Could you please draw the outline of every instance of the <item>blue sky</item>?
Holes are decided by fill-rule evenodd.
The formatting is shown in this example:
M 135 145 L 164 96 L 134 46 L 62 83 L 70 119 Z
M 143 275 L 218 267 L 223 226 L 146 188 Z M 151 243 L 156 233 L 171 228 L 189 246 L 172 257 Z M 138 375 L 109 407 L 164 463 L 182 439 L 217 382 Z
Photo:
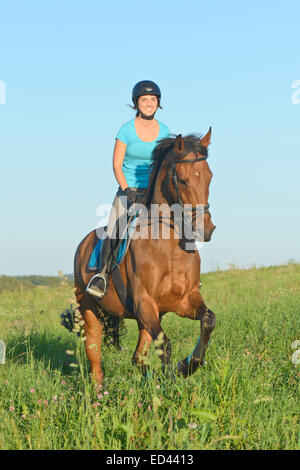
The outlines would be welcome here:
M 6 102 L 0 105 L 1 219 L 0 274 L 56 274 L 59 269 L 66 273 L 72 272 L 74 252 L 79 241 L 98 224 L 97 206 L 112 203 L 117 186 L 112 170 L 112 153 L 115 135 L 122 124 L 134 116 L 130 107 L 132 86 L 139 80 L 152 79 L 161 87 L 163 108 L 156 116 L 168 125 L 172 133 L 205 133 L 212 125 L 212 142 L 209 155 L 209 163 L 214 176 L 211 186 L 210 202 L 213 220 L 217 227 L 212 240 L 201 249 L 202 271 L 226 269 L 231 262 L 241 267 L 281 264 L 293 259 L 300 262 L 299 176 L 300 172 L 300 104 L 293 104 L 292 95 L 300 97 L 300 90 L 291 88 L 294 81 L 300 80 L 299 55 L 299 27 L 300 5 L 298 1 L 193 1 L 111 2 L 91 1 L 15 2 L 2 3 L 0 13 L 0 79 L 6 88 Z

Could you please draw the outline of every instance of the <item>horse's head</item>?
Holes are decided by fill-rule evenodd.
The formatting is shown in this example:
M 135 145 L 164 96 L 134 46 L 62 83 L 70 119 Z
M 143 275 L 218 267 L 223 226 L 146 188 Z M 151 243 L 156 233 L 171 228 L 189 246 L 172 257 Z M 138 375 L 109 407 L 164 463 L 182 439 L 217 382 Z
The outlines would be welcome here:
M 176 137 L 173 150 L 176 156 L 173 162 L 173 195 L 181 202 L 185 205 L 189 204 L 194 208 L 198 205 L 202 206 L 204 214 L 203 227 L 204 234 L 200 230 L 196 229 L 196 237 L 207 242 L 210 241 L 212 234 L 215 229 L 215 225 L 212 222 L 208 204 L 209 188 L 212 177 L 212 173 L 206 160 L 208 155 L 207 149 L 211 138 L 211 127 L 206 135 L 200 139 L 196 139 L 193 135 L 183 138 L 180 134 Z
M 153 154 L 153 161 L 150 175 L 149 184 L 142 202 L 149 208 L 153 203 L 163 204 L 167 203 L 172 209 L 176 203 L 183 210 L 191 211 L 193 230 L 197 240 L 202 241 L 210 241 L 213 232 L 215 227 L 212 222 L 208 204 L 209 188 L 212 176 L 212 173 L 206 161 L 208 154 L 207 148 L 210 143 L 211 133 L 211 127 L 207 134 L 201 138 L 191 135 L 184 137 L 180 134 L 175 138 L 167 138 L 162 140 L 155 148 Z M 199 225 L 197 217 L 202 210 L 202 215 Z
M 207 148 L 210 143 L 211 129 L 208 132 L 204 137 L 200 138 L 191 135 L 184 138 L 180 134 L 175 138 L 168 138 L 161 141 L 154 150 L 152 168 L 149 185 L 145 198 L 145 204 L 149 207 L 151 203 L 166 203 L 170 206 L 177 204 L 185 211 L 190 209 L 193 223 L 193 231 L 198 241 L 210 241 L 213 232 L 215 228 L 212 222 L 208 203 L 209 189 L 212 173 L 206 161 L 208 155 Z M 198 216 L 201 211 L 200 225 Z

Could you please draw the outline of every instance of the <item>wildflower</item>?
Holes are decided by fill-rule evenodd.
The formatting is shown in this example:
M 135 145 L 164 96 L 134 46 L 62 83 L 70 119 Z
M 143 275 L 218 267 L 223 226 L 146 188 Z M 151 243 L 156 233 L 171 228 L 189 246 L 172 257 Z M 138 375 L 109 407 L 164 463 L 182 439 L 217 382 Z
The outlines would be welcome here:
M 41 404 L 42 402 L 42 400 L 40 398 L 37 402 L 37 404 Z
M 104 391 L 104 395 L 108 395 L 108 391 Z
M 45 400 L 44 401 L 45 406 L 48 406 L 48 402 L 49 401 Z
M 300 349 L 299 349 L 295 351 L 292 356 L 292 361 L 295 366 L 300 364 Z
M 190 429 L 196 429 L 197 428 L 197 424 L 193 422 L 191 423 L 189 423 L 188 426 Z
M 92 405 L 94 408 L 100 406 L 100 404 L 101 403 L 97 402 Z
M 157 385 L 156 388 L 159 389 L 160 389 L 160 385 Z
M 9 411 L 14 411 L 15 409 L 14 405 L 13 407 L 12 405 L 9 409 Z
M 61 383 L 61 385 L 66 385 L 66 382 L 63 380 Z
M 150 405 L 146 408 L 150 411 L 151 410 L 151 406 Z
M 22 414 L 21 418 L 24 419 L 26 418 L 26 415 L 24 414 Z
M 137 405 L 139 408 L 142 407 L 142 403 L 140 401 Z
M 35 393 L 35 389 L 33 387 L 30 391 L 30 393 Z
M 54 401 L 57 401 L 57 396 L 56 394 L 53 398 Z
M 292 349 L 297 349 L 298 347 L 299 345 L 300 347 L 300 340 L 295 340 L 292 344 L 292 346 L 291 344 Z

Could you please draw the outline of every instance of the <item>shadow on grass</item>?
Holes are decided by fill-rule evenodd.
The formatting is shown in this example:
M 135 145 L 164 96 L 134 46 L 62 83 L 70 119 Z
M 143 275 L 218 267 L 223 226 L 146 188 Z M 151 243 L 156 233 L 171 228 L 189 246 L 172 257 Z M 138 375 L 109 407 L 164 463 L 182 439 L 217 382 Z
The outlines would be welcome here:
M 56 370 L 60 370 L 62 374 L 70 375 L 73 371 L 69 363 L 78 363 L 74 354 L 68 356 L 67 351 L 77 351 L 79 339 L 73 334 L 57 329 L 55 330 L 32 330 L 27 334 L 21 331 L 17 331 L 9 334 L 6 339 L 6 353 L 7 363 L 21 364 L 32 363 L 39 363 L 45 369 Z

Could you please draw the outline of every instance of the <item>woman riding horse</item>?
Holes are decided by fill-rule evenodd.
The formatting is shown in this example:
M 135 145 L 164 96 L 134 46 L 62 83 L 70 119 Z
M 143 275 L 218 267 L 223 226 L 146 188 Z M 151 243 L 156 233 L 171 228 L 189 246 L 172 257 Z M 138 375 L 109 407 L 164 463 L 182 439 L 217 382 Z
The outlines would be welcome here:
M 195 246 L 191 250 L 189 232 L 177 235 L 181 225 L 185 224 L 184 217 L 178 218 L 171 212 L 174 205 L 185 210 L 186 206 L 190 209 L 194 240 L 209 241 L 215 228 L 212 222 L 208 204 L 209 188 L 212 176 L 207 160 L 207 148 L 210 143 L 211 130 L 203 137 L 190 136 L 183 138 L 180 134 L 175 138 L 165 138 L 154 148 L 149 184 L 142 201 L 146 208 L 146 215 L 139 227 L 138 234 L 143 236 L 132 239 L 123 261 L 112 272 L 106 294 L 101 300 L 85 291 L 94 273 L 89 267 L 91 254 L 99 241 L 97 230 L 91 231 L 79 244 L 75 254 L 74 271 L 75 294 L 80 313 L 84 320 L 85 350 L 91 365 L 91 375 L 96 384 L 101 384 L 103 380 L 103 372 L 101 364 L 101 348 L 103 336 L 107 333 L 106 322 L 112 325 L 114 342 L 118 344 L 120 322 L 124 319 L 136 320 L 139 330 L 138 342 L 131 361 L 140 367 L 143 374 L 147 375 L 147 366 L 144 360 L 147 356 L 151 342 L 158 339 L 155 343 L 163 368 L 171 366 L 171 342 L 164 332 L 161 323 L 162 316 L 169 311 L 182 317 L 200 321 L 201 335 L 192 353 L 177 364 L 177 372 L 186 377 L 195 372 L 203 363 L 208 342 L 216 321 L 214 313 L 208 309 L 199 290 L 200 270 L 200 256 Z M 203 224 L 195 225 L 198 206 L 201 206 Z M 153 210 L 157 208 L 170 208 L 162 215 L 153 215 Z M 166 238 L 163 233 L 166 224 L 171 234 Z M 117 283 L 121 279 L 125 301 Z M 180 334 L 178 340 L 185 340 Z
M 159 87 L 152 81 L 145 80 L 137 83 L 134 87 L 132 93 L 132 99 L 136 113 L 136 117 L 123 125 L 117 135 L 113 155 L 113 168 L 119 187 L 114 200 L 105 236 L 102 242 L 100 257 L 100 272 L 93 276 L 85 290 L 91 294 L 103 299 L 106 292 L 108 278 L 107 267 L 108 260 L 117 242 L 116 222 L 129 208 L 133 203 L 138 201 L 144 190 L 148 187 L 150 170 L 152 162 L 152 153 L 159 140 L 169 137 L 169 130 L 166 125 L 154 118 L 156 112 L 160 105 L 161 93 Z

